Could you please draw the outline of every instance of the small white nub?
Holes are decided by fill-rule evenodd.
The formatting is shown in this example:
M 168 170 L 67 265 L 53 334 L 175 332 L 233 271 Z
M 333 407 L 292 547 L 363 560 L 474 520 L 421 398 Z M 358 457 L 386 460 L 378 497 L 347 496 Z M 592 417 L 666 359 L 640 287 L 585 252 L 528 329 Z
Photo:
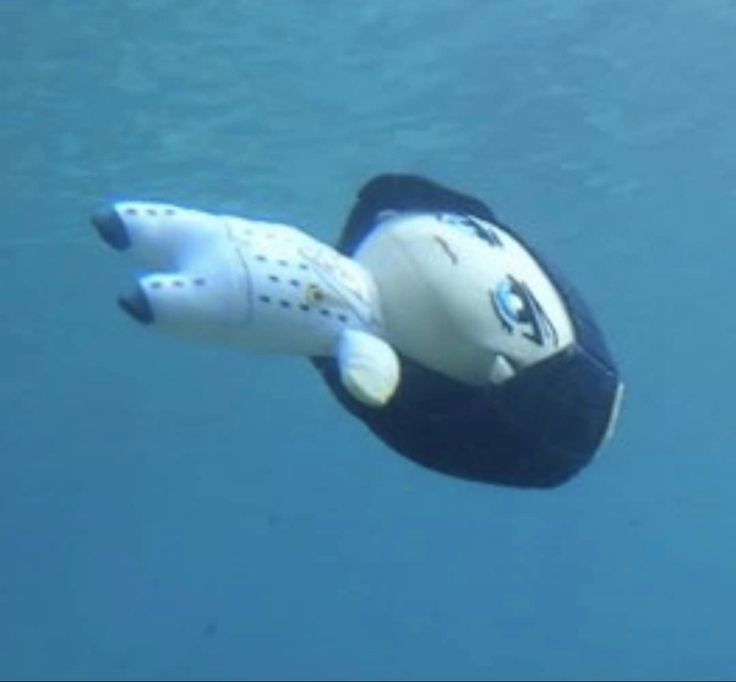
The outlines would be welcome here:
M 617 387 L 606 431 L 604 437 L 604 442 L 613 437 L 617 425 L 625 390 L 625 385 L 621 381 Z
M 347 391 L 357 400 L 371 407 L 379 407 L 385 405 L 394 394 L 400 380 L 400 362 L 394 350 L 383 340 L 371 334 L 356 330 L 346 330 L 341 334 L 337 351 L 337 357 L 342 382 Z
M 505 356 L 501 354 L 496 354 L 492 362 L 489 374 L 489 379 L 495 386 L 503 383 L 514 376 L 515 372 L 511 364 Z

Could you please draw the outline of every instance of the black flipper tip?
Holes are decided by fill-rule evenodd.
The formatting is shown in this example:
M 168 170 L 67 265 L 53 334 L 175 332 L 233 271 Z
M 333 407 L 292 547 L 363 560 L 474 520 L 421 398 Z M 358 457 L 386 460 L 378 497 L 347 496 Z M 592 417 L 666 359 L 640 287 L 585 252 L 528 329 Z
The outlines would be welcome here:
M 154 320 L 154 314 L 148 298 L 143 290 L 139 286 L 132 294 L 118 297 L 118 305 L 127 313 L 137 321 L 146 325 L 151 324 Z
M 121 218 L 114 209 L 104 209 L 94 213 L 90 220 L 97 230 L 101 238 L 108 244 L 115 249 L 119 251 L 127 249 L 130 245 L 130 238 L 126 227 Z

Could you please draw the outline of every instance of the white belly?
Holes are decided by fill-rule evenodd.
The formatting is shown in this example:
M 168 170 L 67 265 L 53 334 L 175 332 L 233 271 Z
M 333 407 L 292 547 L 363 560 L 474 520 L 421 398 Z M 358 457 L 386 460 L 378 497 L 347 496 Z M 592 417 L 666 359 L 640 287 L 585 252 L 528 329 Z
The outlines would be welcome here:
M 373 332 L 380 330 L 380 319 L 375 285 L 365 269 L 328 246 L 289 226 L 227 217 L 229 248 L 233 248 L 248 284 L 248 321 L 240 329 L 240 342 L 252 349 L 261 351 L 321 355 L 333 353 L 338 335 L 344 328 L 361 329 Z

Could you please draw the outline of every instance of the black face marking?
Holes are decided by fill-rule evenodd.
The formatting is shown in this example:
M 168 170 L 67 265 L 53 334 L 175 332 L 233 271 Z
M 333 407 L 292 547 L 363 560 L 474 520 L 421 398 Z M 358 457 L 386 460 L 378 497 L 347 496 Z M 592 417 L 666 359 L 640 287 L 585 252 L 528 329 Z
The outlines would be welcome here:
M 548 344 L 556 346 L 558 342 L 558 334 L 553 324 L 531 290 L 525 282 L 519 280 L 508 274 L 506 279 L 490 292 L 491 301 L 495 311 L 503 327 L 508 333 L 513 333 L 514 329 L 521 328 L 522 336 L 540 346 L 544 346 Z M 522 326 L 530 328 L 525 330 Z
M 453 265 L 456 265 L 458 261 L 457 255 L 451 250 L 445 239 L 439 236 L 435 235 L 434 238 L 436 242 L 440 245 L 451 261 Z
M 496 248 L 503 248 L 503 245 L 498 236 L 489 224 L 482 221 L 470 215 L 463 215 L 448 213 L 442 213 L 435 215 L 439 220 L 448 224 L 472 229 L 476 236 L 485 242 L 490 246 Z
M 502 244 L 499 238 L 493 230 L 488 225 L 481 222 L 471 216 L 463 216 L 461 223 L 474 229 L 475 232 L 478 237 L 489 244 L 490 246 L 502 248 Z

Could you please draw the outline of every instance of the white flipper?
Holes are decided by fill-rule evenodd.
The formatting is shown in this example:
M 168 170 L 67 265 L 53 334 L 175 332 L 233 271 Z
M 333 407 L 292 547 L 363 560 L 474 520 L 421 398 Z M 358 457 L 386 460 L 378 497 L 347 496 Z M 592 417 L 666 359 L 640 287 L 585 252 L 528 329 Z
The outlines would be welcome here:
M 337 349 L 337 359 L 340 370 L 341 381 L 348 392 L 357 400 L 372 407 L 384 406 L 392 398 L 400 379 L 400 363 L 395 351 L 384 341 L 376 336 L 359 330 L 351 329 L 343 332 L 340 336 Z

